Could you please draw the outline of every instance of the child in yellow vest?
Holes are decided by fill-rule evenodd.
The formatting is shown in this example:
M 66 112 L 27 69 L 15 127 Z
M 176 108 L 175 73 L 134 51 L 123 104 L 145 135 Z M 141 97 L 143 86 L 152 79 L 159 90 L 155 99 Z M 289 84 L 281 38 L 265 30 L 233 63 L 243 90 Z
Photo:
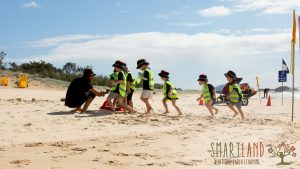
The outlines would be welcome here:
M 227 80 L 229 83 L 229 93 L 226 97 L 227 100 L 229 100 L 227 104 L 228 107 L 235 113 L 233 117 L 235 117 L 239 114 L 240 114 L 243 121 L 244 117 L 244 114 L 241 108 L 242 106 L 242 101 L 243 95 L 241 89 L 239 85 L 236 81 L 237 78 L 235 73 L 232 71 L 228 71 L 228 72 L 224 74 L 226 76 Z M 238 110 L 238 111 L 233 107 L 236 106 Z
M 117 99 L 117 105 L 122 108 L 130 112 L 135 112 L 132 108 L 125 103 L 124 104 L 123 99 L 126 95 L 126 76 L 124 72 L 124 69 L 126 64 L 120 61 L 116 61 L 113 65 L 113 68 L 114 66 L 116 72 L 115 72 L 117 76 L 115 80 L 111 80 L 113 84 L 111 91 L 108 97 L 107 96 L 107 101 L 112 111 L 115 113 L 116 111 L 112 101 L 113 99 Z
M 139 73 L 139 78 L 138 76 L 137 84 L 141 83 L 142 81 L 143 86 L 143 90 L 140 99 L 145 103 L 147 110 L 145 114 L 148 115 L 152 112 L 154 112 L 153 108 L 152 107 L 149 102 L 149 99 L 152 98 L 154 87 L 155 82 L 154 81 L 154 75 L 153 71 L 149 68 L 149 61 L 148 63 L 145 59 L 141 59 L 137 61 L 137 69 L 140 69 L 142 72 Z
M 179 115 L 182 115 L 182 113 L 178 106 L 176 105 L 176 101 L 178 98 L 177 93 L 173 85 L 169 80 L 169 73 L 163 70 L 157 75 L 159 75 L 164 82 L 165 82 L 163 86 L 164 98 L 162 101 L 166 111 L 165 114 L 167 114 L 169 113 L 168 104 L 167 106 L 167 101 L 172 101 L 172 104 L 177 111 Z
M 210 113 L 212 117 L 218 113 L 218 109 L 213 106 L 214 102 L 216 98 L 216 93 L 214 87 L 210 84 L 208 84 L 208 80 L 206 75 L 202 74 L 203 75 L 200 75 L 198 80 L 199 84 L 199 85 L 203 85 L 202 94 L 201 92 L 201 97 L 197 99 L 198 101 L 202 98 L 203 98 L 205 103 L 206 107 Z M 215 110 L 215 114 L 214 115 L 213 110 Z

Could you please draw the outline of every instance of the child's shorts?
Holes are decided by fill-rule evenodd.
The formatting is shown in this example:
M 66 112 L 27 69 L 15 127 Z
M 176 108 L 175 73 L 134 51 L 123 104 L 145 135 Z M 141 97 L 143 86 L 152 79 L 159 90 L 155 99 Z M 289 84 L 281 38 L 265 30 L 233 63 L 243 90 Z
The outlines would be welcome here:
M 212 99 L 210 100 L 204 104 L 207 105 L 209 105 L 207 104 L 211 102 L 209 101 L 212 101 L 212 105 L 214 105 L 216 103 L 216 99 Z
M 242 106 L 242 101 L 240 101 L 236 103 L 234 103 L 230 101 L 229 102 L 228 100 L 227 105 L 229 104 L 233 104 L 231 105 L 238 107 L 236 108 L 241 108 Z
M 120 94 L 114 92 L 110 92 L 108 96 L 109 97 L 114 99 L 120 97 Z
M 151 99 L 153 95 L 153 91 L 151 90 L 143 90 L 141 96 L 141 98 L 150 99 Z

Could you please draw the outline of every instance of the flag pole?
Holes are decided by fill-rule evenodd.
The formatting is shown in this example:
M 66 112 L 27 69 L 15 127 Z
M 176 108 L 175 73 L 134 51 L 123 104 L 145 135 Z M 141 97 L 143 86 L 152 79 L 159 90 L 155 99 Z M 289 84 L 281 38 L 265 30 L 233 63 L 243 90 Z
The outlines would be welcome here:
M 283 80 L 282 83 L 282 89 L 281 87 L 282 93 L 282 107 L 283 105 Z M 284 70 L 283 66 L 283 62 L 282 65 L 282 72 L 284 71 L 283 68 Z M 282 58 L 282 60 L 283 60 L 283 59 Z
M 259 79 L 257 75 L 256 79 L 257 83 L 257 88 L 260 102 L 261 105 L 261 99 L 259 87 Z
M 294 52 L 295 46 L 295 44 L 292 40 L 291 45 L 291 58 L 292 56 L 291 61 L 291 65 L 292 71 L 291 69 L 292 75 L 292 121 L 293 123 L 294 108 L 294 54 L 295 50 Z

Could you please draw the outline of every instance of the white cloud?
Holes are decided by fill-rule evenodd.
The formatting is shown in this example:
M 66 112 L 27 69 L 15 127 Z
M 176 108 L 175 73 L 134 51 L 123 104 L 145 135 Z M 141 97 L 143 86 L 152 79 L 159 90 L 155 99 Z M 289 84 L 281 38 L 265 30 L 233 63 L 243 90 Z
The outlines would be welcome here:
M 242 30 L 238 30 L 222 29 L 216 31 L 214 32 L 218 34 L 229 35 L 246 35 L 261 34 L 265 34 L 284 33 L 291 33 L 291 28 L 278 28 L 274 29 L 269 28 L 257 27 L 258 28 L 253 28 Z
M 117 7 L 121 6 L 121 4 L 122 3 L 118 2 L 115 4 Z
M 236 11 L 252 11 L 259 10 L 262 12 L 259 14 L 273 14 L 292 13 L 290 12 L 294 9 L 299 9 L 300 7 L 300 0 L 233 0 L 235 4 L 234 9 Z
M 109 73 L 110 69 L 103 70 L 104 65 L 110 65 L 114 60 L 119 59 L 126 61 L 131 68 L 135 65 L 137 59 L 144 58 L 151 62 L 151 68 L 157 72 L 163 68 L 171 71 L 175 74 L 189 74 L 187 81 L 194 81 L 196 76 L 201 72 L 207 72 L 211 75 L 210 79 L 213 83 L 218 84 L 223 83 L 224 79 L 220 78 L 220 74 L 230 69 L 237 70 L 240 75 L 245 75 L 259 74 L 259 72 L 269 72 L 271 68 L 277 70 L 280 66 L 282 56 L 290 56 L 290 33 L 285 33 L 238 35 L 223 35 L 215 33 L 202 33 L 190 35 L 178 33 L 170 33 L 151 32 L 147 33 L 139 33 L 108 36 L 105 38 L 93 38 L 82 41 L 78 41 L 76 38 L 65 40 L 66 36 L 42 39 L 36 42 L 43 42 L 41 46 L 46 46 L 47 44 L 51 46 L 56 45 L 51 49 L 39 56 L 31 56 L 21 61 L 38 60 L 44 60 L 56 64 L 68 62 L 74 62 L 86 65 L 94 64 L 94 68 L 99 68 L 101 72 Z M 179 86 L 190 85 L 180 78 L 176 78 Z M 99 35 L 88 35 L 91 37 L 102 37 Z M 278 58 L 278 63 L 272 63 Z M 274 71 L 275 77 L 278 71 Z M 178 66 L 182 68 L 178 70 Z
M 209 25 L 212 23 L 210 22 L 187 22 L 185 23 L 169 23 L 169 25 L 174 26 L 178 26 L 191 28 L 194 27 L 199 27 Z
M 225 16 L 230 15 L 232 13 L 231 9 L 228 8 L 224 6 L 213 6 L 215 7 L 211 7 L 206 9 L 199 10 L 198 13 L 200 15 L 203 17 L 210 17 Z
M 22 8 L 37 8 L 41 7 L 39 4 L 34 1 L 33 1 L 26 3 L 22 5 Z
M 300 0 L 225 0 L 231 3 L 232 4 L 227 7 L 223 6 L 216 6 L 205 9 L 199 10 L 198 13 L 199 14 L 204 17 L 219 16 L 226 16 L 231 14 L 239 12 L 258 11 L 258 15 L 282 14 L 286 14 L 291 13 L 292 9 L 299 10 L 300 10 Z
M 30 47 L 50 47 L 60 45 L 60 44 L 72 42 L 72 43 L 82 41 L 95 39 L 99 39 L 109 37 L 105 35 L 90 35 L 78 34 L 76 35 L 68 35 L 55 37 L 40 39 L 42 40 L 28 42 L 27 45 Z

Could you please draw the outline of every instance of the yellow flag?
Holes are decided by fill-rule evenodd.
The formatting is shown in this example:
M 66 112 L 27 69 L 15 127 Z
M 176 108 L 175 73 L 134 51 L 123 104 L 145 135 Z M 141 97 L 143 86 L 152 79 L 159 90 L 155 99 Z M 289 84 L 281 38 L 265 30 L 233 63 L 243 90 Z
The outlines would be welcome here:
M 257 85 L 258 90 L 259 88 L 259 79 L 260 78 L 256 77 Z
M 293 77 L 294 75 L 294 68 L 295 64 L 294 62 L 295 58 L 294 57 L 295 49 L 294 49 L 296 41 L 296 23 L 295 10 L 293 10 L 293 25 L 292 34 L 291 49 L 291 73 Z
M 295 45 L 296 41 L 296 21 L 295 10 L 293 10 L 293 23 L 292 36 L 292 41 Z

